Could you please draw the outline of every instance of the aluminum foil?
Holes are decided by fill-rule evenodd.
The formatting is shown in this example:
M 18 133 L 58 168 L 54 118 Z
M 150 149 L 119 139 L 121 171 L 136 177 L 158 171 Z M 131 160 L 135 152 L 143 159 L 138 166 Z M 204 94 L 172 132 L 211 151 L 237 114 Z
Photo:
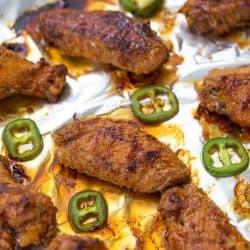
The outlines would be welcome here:
M 30 175 L 33 185 L 42 192 L 48 194 L 58 208 L 57 217 L 60 231 L 71 234 L 76 234 L 69 223 L 67 217 L 67 202 L 70 196 L 77 191 L 87 188 L 92 188 L 101 191 L 107 200 L 109 209 L 108 227 L 89 235 L 103 238 L 110 249 L 164 249 L 161 240 L 165 230 L 162 222 L 158 220 L 157 204 L 159 200 L 159 196 L 147 196 L 143 197 L 137 196 L 125 190 L 91 178 L 80 175 L 76 179 L 72 177 L 71 173 L 56 164 L 54 157 L 53 145 L 51 134 L 59 128 L 72 121 L 73 115 L 79 118 L 96 115 L 105 115 L 112 117 L 126 119 L 133 119 L 130 107 L 129 92 L 118 93 L 111 91 L 112 79 L 106 71 L 94 71 L 82 75 L 76 78 L 67 77 L 67 88 L 61 100 L 55 104 L 41 103 L 31 115 L 26 113 L 22 116 L 29 117 L 37 122 L 44 139 L 44 150 L 36 159 L 25 164 L 26 171 Z M 194 117 L 194 113 L 199 104 L 193 82 L 203 79 L 209 71 L 216 68 L 235 67 L 249 64 L 249 47 L 240 48 L 236 42 L 221 40 L 212 40 L 192 34 L 189 30 L 183 15 L 178 13 L 176 22 L 172 31 L 167 34 L 163 33 L 163 24 L 158 20 L 152 20 L 151 27 L 165 40 L 171 40 L 175 52 L 185 59 L 178 67 L 179 80 L 173 85 L 173 90 L 178 98 L 180 106 L 179 114 L 172 119 L 158 126 L 144 126 L 145 130 L 170 146 L 187 165 L 192 171 L 193 181 L 202 188 L 229 217 L 232 224 L 236 226 L 245 238 L 250 240 L 250 218 L 239 215 L 234 209 L 234 188 L 239 178 L 250 180 L 250 167 L 238 177 L 222 178 L 214 178 L 205 171 L 201 159 L 201 153 L 204 142 L 202 135 L 202 129 L 198 121 Z M 25 41 L 29 46 L 30 51 L 27 58 L 35 62 L 43 55 L 30 36 L 18 37 L 9 27 L 23 11 L 48 2 L 44 0 L 31 0 L 27 1 L 13 0 L 0 0 L 0 42 L 13 41 Z M 169 11 L 176 12 L 182 6 L 185 0 L 169 0 L 164 2 Z M 103 8 L 117 10 L 121 7 L 115 1 L 106 1 L 110 4 L 103 4 L 104 1 L 92 1 L 101 3 L 95 5 Z M 1 143 L 2 154 L 6 154 Z M 0 130 L 4 129 L 2 124 Z

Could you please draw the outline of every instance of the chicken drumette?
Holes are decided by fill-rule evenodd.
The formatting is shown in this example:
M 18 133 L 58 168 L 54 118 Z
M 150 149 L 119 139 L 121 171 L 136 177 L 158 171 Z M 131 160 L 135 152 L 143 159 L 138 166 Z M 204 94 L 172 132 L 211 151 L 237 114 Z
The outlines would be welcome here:
M 54 206 L 49 197 L 32 189 L 29 185 L 25 186 L 18 183 L 13 179 L 11 177 L 10 170 L 12 169 L 10 165 L 12 164 L 8 159 L 1 156 L 0 159 L 0 218 L 1 216 L 0 225 L 0 249 L 5 250 L 20 249 L 29 247 L 46 245 L 57 233 L 56 212 L 57 210 Z
M 188 0 L 184 6 L 180 11 L 186 16 L 188 24 L 193 31 L 198 34 L 221 35 L 228 33 L 236 29 L 241 28 L 246 26 L 250 26 L 250 0 Z
M 237 124 L 241 127 L 246 127 L 250 128 L 250 68 L 248 65 L 247 67 L 222 69 L 218 69 L 211 71 L 205 79 L 203 84 L 197 86 L 197 90 L 200 102 L 201 107 L 206 109 L 211 112 L 215 113 L 219 115 L 223 115 L 230 119 L 233 122 Z
M 66 67 L 62 65 L 50 66 L 42 59 L 37 63 L 35 64 L 24 59 L 14 52 L 0 45 L 0 99 L 4 99 L 4 98 L 17 95 L 21 95 L 33 97 L 46 100 L 50 102 L 56 102 L 60 96 L 64 87 L 66 83 L 65 81 L 66 77 L 67 71 Z

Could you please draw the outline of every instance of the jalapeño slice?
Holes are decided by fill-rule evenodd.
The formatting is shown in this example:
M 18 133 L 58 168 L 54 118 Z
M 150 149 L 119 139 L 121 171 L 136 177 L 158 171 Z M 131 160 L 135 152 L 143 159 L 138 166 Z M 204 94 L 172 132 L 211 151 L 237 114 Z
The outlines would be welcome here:
M 224 177 L 233 176 L 238 174 L 245 170 L 248 166 L 249 162 L 249 157 L 248 153 L 241 143 L 237 139 L 223 137 L 219 137 L 210 140 L 204 145 L 202 155 L 203 162 L 206 169 L 210 174 L 216 177 Z M 218 151 L 219 159 L 222 164 L 223 165 L 219 167 L 214 165 L 214 161 L 212 155 L 214 151 Z M 238 162 L 233 162 L 232 159 L 234 153 L 238 156 L 239 160 Z M 235 151 L 231 152 L 230 153 L 230 149 Z
M 43 142 L 42 137 L 37 126 L 33 120 L 29 119 L 21 118 L 23 119 L 17 119 L 12 121 L 8 123 L 4 129 L 2 136 L 3 141 L 7 149 L 10 158 L 19 161 L 28 161 L 33 159 L 39 155 L 43 148 Z M 28 143 L 32 143 L 32 148 L 24 151 L 25 152 L 20 152 L 19 147 Z M 19 136 L 15 135 L 19 132 L 23 133 Z
M 134 92 L 131 98 L 132 105 L 132 109 L 134 114 L 141 122 L 148 123 L 157 123 L 162 122 L 168 120 L 174 116 L 178 111 L 178 101 L 174 93 L 168 88 L 161 86 L 156 85 L 152 85 L 141 88 Z M 166 96 L 171 107 L 167 110 L 164 110 L 164 106 L 166 105 L 166 100 L 164 100 L 163 96 Z M 148 99 L 149 99 L 149 103 L 145 106 L 142 105 L 142 101 Z M 150 109 L 151 112 L 144 112 L 145 108 Z
M 87 232 L 92 231 L 104 225 L 107 219 L 107 207 L 106 202 L 102 194 L 96 191 L 90 190 L 86 190 L 78 193 L 71 197 L 68 208 L 69 217 L 74 227 L 78 230 L 82 232 Z M 92 220 L 89 222 L 87 221 Z
M 149 17 L 155 13 L 161 6 L 163 2 L 163 0 L 120 0 L 120 2 L 123 8 L 128 11 L 138 16 L 143 17 Z

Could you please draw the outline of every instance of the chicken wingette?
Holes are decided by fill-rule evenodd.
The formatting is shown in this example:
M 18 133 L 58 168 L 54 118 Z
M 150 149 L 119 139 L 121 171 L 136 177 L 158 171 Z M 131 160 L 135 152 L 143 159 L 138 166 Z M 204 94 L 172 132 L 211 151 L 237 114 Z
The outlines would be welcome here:
M 186 17 L 188 23 L 190 27 L 195 33 L 200 34 L 205 34 L 218 36 L 221 35 L 226 34 L 239 28 L 250 26 L 250 0 L 188 0 L 185 4 L 181 11 Z
M 165 46 L 155 32 L 151 30 L 149 23 L 135 18 L 130 18 L 121 12 L 113 11 L 102 11 L 84 12 L 79 10 L 65 9 L 57 9 L 44 12 L 40 17 L 40 31 L 46 42 L 60 50 L 65 55 L 77 57 L 85 57 L 101 63 L 110 64 L 122 69 L 139 74 L 147 74 L 157 69 L 168 57 L 168 52 Z
M 0 233 L 0 250 L 27 249 L 36 246 L 46 246 L 49 241 L 57 234 L 56 212 L 57 210 L 54 206 L 49 197 L 43 194 L 39 193 L 29 186 L 25 186 L 17 183 L 11 177 L 9 170 L 11 168 L 8 164 L 9 160 L 1 156 L 0 159 Z
M 18 95 L 28 96 L 46 100 L 50 102 L 56 102 L 60 96 L 64 87 L 66 83 L 65 81 L 66 77 L 67 71 L 66 67 L 62 65 L 53 66 L 49 66 L 44 60 L 40 60 L 39 62 L 35 64 L 21 57 L 16 53 L 0 45 L 0 99 L 3 99 L 7 97 Z
M 53 239 L 48 248 L 48 250 L 105 250 L 107 249 L 102 241 L 98 239 L 94 238 L 86 237 L 87 236 L 81 237 L 68 235 L 62 234 L 63 235 L 59 235 Z
M 166 223 L 167 231 L 165 235 L 167 243 L 167 249 L 170 250 L 223 250 L 221 249 L 230 250 L 228 249 L 246 250 L 250 250 L 250 245 L 230 223 L 227 217 L 208 197 L 208 196 L 197 187 L 192 184 L 186 184 L 179 186 L 173 187 L 169 189 L 163 194 L 159 205 L 159 209 Z
M 201 107 L 206 109 L 211 112 L 215 113 L 219 115 L 224 115 L 232 121 L 242 127 L 250 127 L 250 66 L 244 67 L 231 69 L 231 68 L 219 70 L 215 70 L 211 71 L 205 79 L 203 85 L 197 85 L 197 90 L 200 101 Z
M 54 134 L 54 140 L 56 148 L 56 152 L 59 163 L 69 168 L 75 169 L 79 172 L 120 186 L 129 188 L 136 192 L 143 193 L 152 193 L 163 190 L 167 187 L 184 181 L 189 177 L 190 171 L 177 157 L 168 146 L 158 141 L 157 139 L 141 130 L 137 124 L 131 121 L 96 118 L 85 121 L 76 121 L 70 126 L 62 129 Z

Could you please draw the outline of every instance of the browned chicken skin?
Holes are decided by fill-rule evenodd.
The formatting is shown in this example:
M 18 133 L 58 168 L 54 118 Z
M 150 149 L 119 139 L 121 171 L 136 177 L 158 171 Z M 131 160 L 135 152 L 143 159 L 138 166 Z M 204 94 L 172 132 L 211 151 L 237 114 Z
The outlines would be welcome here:
M 15 182 L 11 175 L 11 174 L 9 170 L 10 163 L 8 159 L 9 158 L 4 157 L 0 155 L 0 183 L 13 183 Z
M 36 64 L 35 64 L 24 59 L 14 52 L 9 50 L 2 46 L 0 46 L 0 100 L 10 96 L 21 95 L 34 97 L 47 100 L 50 102 L 56 102 L 58 99 L 65 85 L 65 81 L 67 70 L 64 65 L 50 66 L 43 60 L 41 60 Z
M 60 49 L 62 53 L 70 56 L 81 57 L 85 57 L 101 63 L 111 64 L 122 69 L 139 74 L 147 74 L 157 69 L 167 57 L 168 53 L 166 48 L 154 31 L 150 30 L 150 25 L 138 19 L 133 19 L 120 12 L 110 11 L 100 11 L 86 12 L 68 9 L 57 9 L 43 13 L 40 18 L 40 30 L 45 40 L 50 44 Z
M 64 235 L 59 235 L 55 238 L 53 240 L 50 245 L 49 244 L 48 250 L 106 250 L 106 248 L 104 244 L 101 240 L 94 238 L 86 237 L 86 236 L 81 238 L 76 236 L 65 235 L 63 234 Z
M 250 127 L 250 66 L 241 68 L 231 69 L 215 70 L 211 71 L 205 79 L 203 85 L 197 87 L 198 94 L 200 101 L 200 105 L 204 108 L 211 112 L 226 116 L 232 121 L 242 127 Z
M 22 166 L 13 161 L 12 161 L 5 157 L 0 155 L 0 183 L 15 183 L 13 182 L 19 183 L 26 184 L 29 182 L 29 178 L 26 175 L 24 170 Z
M 57 210 L 52 203 L 49 197 L 36 191 L 30 187 L 18 184 L 12 179 L 9 171 L 10 167 L 8 164 L 9 160 L 1 156 L 0 161 L 0 236 L 0 250 L 7 250 L 20 249 L 40 245 L 45 245 L 57 234 L 56 217 L 56 212 Z
M 181 10 L 182 13 L 185 14 L 188 23 L 190 27 L 195 33 L 200 34 L 222 35 L 230 32 L 236 29 L 241 28 L 246 26 L 250 26 L 250 0 L 188 0 L 184 6 Z
M 165 220 L 167 228 L 166 237 L 168 250 L 245 250 L 250 249 L 250 245 L 230 223 L 225 214 L 197 187 L 191 184 L 187 184 L 182 186 L 170 188 L 163 194 L 160 202 L 159 209 Z
M 160 142 L 155 138 L 142 131 L 136 123 L 130 122 L 123 120 L 117 120 L 98 118 L 85 121 L 75 121 L 72 126 L 64 128 L 54 134 L 54 139 L 59 163 L 65 166 L 76 170 L 81 173 L 121 186 L 126 187 L 140 193 L 152 193 L 163 190 L 167 187 L 181 182 L 185 180 L 189 177 L 190 171 L 177 157 L 168 146 Z

